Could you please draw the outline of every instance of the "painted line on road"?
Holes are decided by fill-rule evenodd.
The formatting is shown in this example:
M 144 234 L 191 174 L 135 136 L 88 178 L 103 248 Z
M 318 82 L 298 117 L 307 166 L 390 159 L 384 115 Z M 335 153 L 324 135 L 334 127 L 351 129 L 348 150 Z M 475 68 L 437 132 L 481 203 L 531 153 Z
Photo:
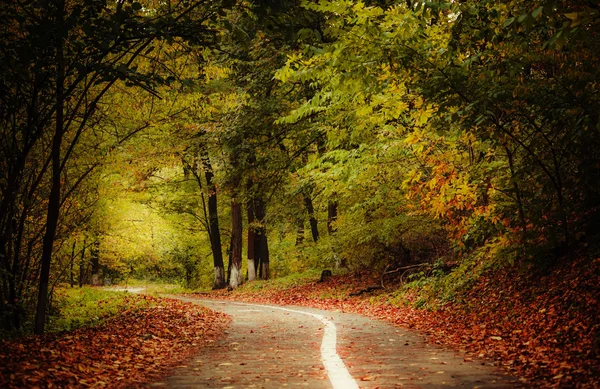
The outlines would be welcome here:
M 297 310 L 274 306 L 243 303 L 236 302 L 232 304 L 276 309 L 311 316 L 321 321 L 324 325 L 324 332 L 321 347 L 321 358 L 324 366 L 328 374 L 329 379 L 334 389 L 359 389 L 359 387 L 348 371 L 344 363 L 337 353 L 336 345 L 337 333 L 335 324 L 321 315 Z

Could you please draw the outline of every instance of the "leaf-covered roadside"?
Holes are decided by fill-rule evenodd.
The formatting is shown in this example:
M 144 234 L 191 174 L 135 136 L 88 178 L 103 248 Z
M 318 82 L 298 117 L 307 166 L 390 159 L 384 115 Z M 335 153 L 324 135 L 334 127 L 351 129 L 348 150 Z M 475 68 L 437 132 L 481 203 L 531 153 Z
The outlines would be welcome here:
M 300 305 L 358 313 L 421 331 L 431 342 L 452 347 L 465 353 L 465 361 L 475 363 L 474 358 L 485 359 L 537 387 L 586 388 L 600 388 L 600 259 L 590 261 L 581 259 L 555 268 L 551 271 L 523 269 L 516 266 L 489 273 L 481 277 L 473 288 L 457 296 L 454 302 L 440 305 L 437 310 L 431 311 L 389 303 L 392 295 L 385 293 L 373 298 L 367 294 L 357 297 L 349 297 L 349 292 L 364 288 L 371 283 L 363 277 L 359 280 L 351 276 L 340 276 L 323 283 L 314 282 L 285 289 L 249 286 L 229 293 L 221 291 L 213 293 L 213 297 L 288 305 Z M 527 273 L 528 277 L 516 277 L 516 273 Z
M 198 305 L 177 300 L 135 295 L 127 298 L 131 300 L 144 300 L 150 303 L 147 308 L 126 310 L 99 326 L 40 337 L 36 336 L 0 343 L 0 387 L 7 388 L 36 387 L 135 387 L 159 378 L 171 367 L 182 361 L 197 349 L 212 341 L 221 334 L 229 319 L 223 314 L 212 311 Z M 124 306 L 132 306 L 131 301 Z

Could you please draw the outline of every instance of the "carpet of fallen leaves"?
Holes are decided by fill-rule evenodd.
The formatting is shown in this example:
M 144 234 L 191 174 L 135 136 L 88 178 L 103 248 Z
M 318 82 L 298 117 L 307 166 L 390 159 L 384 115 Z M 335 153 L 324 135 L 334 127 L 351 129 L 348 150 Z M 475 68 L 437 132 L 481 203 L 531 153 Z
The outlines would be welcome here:
M 166 372 L 204 345 L 212 341 L 221 334 L 229 319 L 223 314 L 214 312 L 195 304 L 182 302 L 178 300 L 136 295 L 129 299 L 145 299 L 151 303 L 147 308 L 126 310 L 96 327 L 79 329 L 74 331 L 43 336 L 34 336 L 0 343 L 0 388 L 102 387 L 119 388 L 137 387 L 160 378 Z
M 377 283 L 367 277 L 340 276 L 323 283 L 315 282 L 283 290 L 242 288 L 233 292 L 219 291 L 211 293 L 213 297 L 265 303 L 308 306 L 362 314 L 420 331 L 432 342 L 465 352 L 465 361 L 476 363 L 476 359 L 487 359 L 536 387 L 585 388 L 600 388 L 600 258 L 592 261 L 582 259 L 544 271 L 516 266 L 489 273 L 480 279 L 474 287 L 457 298 L 454 303 L 448 303 L 433 311 L 416 309 L 411 306 L 395 306 L 386 302 L 386 293 L 374 299 L 368 294 L 349 298 L 347 290 L 358 290 Z M 339 290 L 345 291 L 342 298 Z

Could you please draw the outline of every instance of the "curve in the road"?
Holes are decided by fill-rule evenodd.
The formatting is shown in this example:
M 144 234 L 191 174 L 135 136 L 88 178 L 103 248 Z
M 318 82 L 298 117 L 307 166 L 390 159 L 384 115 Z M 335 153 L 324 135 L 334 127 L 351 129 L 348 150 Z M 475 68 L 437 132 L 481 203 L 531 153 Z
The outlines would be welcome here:
M 323 364 L 328 374 L 329 379 L 334 389 L 359 389 L 359 387 L 348 371 L 344 363 L 337 353 L 336 341 L 337 335 L 335 324 L 321 315 L 297 310 L 274 306 L 243 303 L 232 303 L 236 305 L 250 306 L 275 309 L 285 311 L 306 315 L 316 318 L 324 324 L 324 332 L 320 350 Z

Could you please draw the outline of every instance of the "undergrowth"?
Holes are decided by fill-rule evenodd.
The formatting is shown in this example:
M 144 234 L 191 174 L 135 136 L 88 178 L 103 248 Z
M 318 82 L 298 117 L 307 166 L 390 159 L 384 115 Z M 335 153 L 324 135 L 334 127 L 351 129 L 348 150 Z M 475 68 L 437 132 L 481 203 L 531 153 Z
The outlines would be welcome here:
M 449 262 L 455 266 L 450 266 L 447 262 L 441 259 L 432 264 L 428 271 L 422 271 L 409 275 L 406 282 L 395 286 L 390 292 L 389 301 L 394 305 L 412 305 L 416 308 L 431 310 L 435 310 L 449 303 L 464 303 L 464 293 L 470 290 L 484 274 L 492 270 L 514 265 L 514 252 L 503 252 L 492 249 L 487 245 L 461 258 L 457 263 Z

